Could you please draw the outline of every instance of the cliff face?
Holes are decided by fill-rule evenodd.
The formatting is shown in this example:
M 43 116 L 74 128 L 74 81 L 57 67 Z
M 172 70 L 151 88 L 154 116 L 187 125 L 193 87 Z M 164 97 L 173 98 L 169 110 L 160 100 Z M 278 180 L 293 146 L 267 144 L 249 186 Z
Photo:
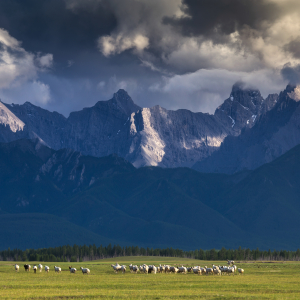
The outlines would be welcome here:
M 35 106 L 27 102 L 22 105 L 2 105 L 5 112 L 1 115 L 9 115 L 11 121 L 7 121 L 4 116 L 3 124 L 11 124 L 0 130 L 0 142 L 7 142 L 21 138 L 37 138 L 53 149 L 69 148 L 80 152 L 85 155 L 90 155 L 100 157 L 115 153 L 131 162 L 137 167 L 153 165 L 164 167 L 193 166 L 197 161 L 201 161 L 209 156 L 220 147 L 226 136 L 238 136 L 244 128 L 251 128 L 256 122 L 260 115 L 271 109 L 276 103 L 278 95 L 271 95 L 265 101 L 258 91 L 244 88 L 241 84 L 235 84 L 229 98 L 217 109 L 214 115 L 193 112 L 186 110 L 169 111 L 159 106 L 148 108 L 141 108 L 135 104 L 125 90 L 118 90 L 111 100 L 98 102 L 95 106 L 71 113 L 68 119 L 56 112 L 50 112 Z
M 269 95 L 268 100 L 275 104 L 273 108 L 260 116 L 252 129 L 246 129 L 237 137 L 227 137 L 219 150 L 210 157 L 194 165 L 195 169 L 202 172 L 223 173 L 234 173 L 245 169 L 252 170 L 264 164 L 272 161 L 300 143 L 300 103 L 296 95 L 295 87 L 291 86 L 287 86 L 286 90 L 280 93 L 279 97 L 272 98 Z

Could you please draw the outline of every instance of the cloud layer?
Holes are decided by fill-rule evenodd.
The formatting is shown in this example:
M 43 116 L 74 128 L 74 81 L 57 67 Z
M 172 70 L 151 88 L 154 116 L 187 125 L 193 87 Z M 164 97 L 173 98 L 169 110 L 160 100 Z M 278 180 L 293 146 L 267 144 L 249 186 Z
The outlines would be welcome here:
M 263 95 L 280 91 L 290 81 L 299 82 L 300 49 L 300 2 L 295 0 L 152 0 L 49 0 L 45 1 L 31 0 L 12 0 L 0 5 L 0 57 L 1 61 L 0 78 L 1 96 L 9 101 L 24 102 L 30 95 L 42 95 L 39 103 L 48 109 L 60 111 L 67 115 L 70 111 L 93 105 L 96 101 L 107 99 L 119 88 L 125 88 L 139 105 L 149 107 L 158 104 L 169 109 L 187 108 L 195 111 L 212 112 L 229 94 L 232 86 L 238 79 L 260 89 Z

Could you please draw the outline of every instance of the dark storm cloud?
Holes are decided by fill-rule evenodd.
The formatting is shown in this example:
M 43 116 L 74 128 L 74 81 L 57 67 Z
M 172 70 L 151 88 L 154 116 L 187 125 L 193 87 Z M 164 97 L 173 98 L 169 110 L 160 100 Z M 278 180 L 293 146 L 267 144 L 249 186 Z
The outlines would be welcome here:
M 170 24 L 179 28 L 184 35 L 189 36 L 197 36 L 202 35 L 207 36 L 214 36 L 217 32 L 222 35 L 228 35 L 246 26 L 259 30 L 263 22 L 273 22 L 280 14 L 280 8 L 275 3 L 271 3 L 264 0 L 183 0 L 183 9 L 188 17 L 176 18 L 165 18 L 164 21 L 166 24 Z
M 284 47 L 285 50 L 291 53 L 292 53 L 295 58 L 299 58 L 300 60 L 300 35 L 298 38 L 290 42 L 286 45 Z
M 52 52 L 55 56 L 55 60 L 66 60 L 73 56 L 77 56 L 79 52 L 87 50 L 92 52 L 96 47 L 96 39 L 101 35 L 108 34 L 116 25 L 116 20 L 112 12 L 105 3 L 93 6 L 93 9 L 82 9 L 79 11 L 67 9 L 65 0 L 48 0 L 44 1 L 28 0 L 10 0 L 8 1 L 0 1 L 0 27 L 8 31 L 10 35 L 22 42 L 22 46 L 28 51 L 34 52 L 39 51 L 47 53 Z
M 281 71 L 282 76 L 287 80 L 288 80 L 289 83 L 293 85 L 297 85 L 300 84 L 300 64 L 296 66 L 291 66 L 290 64 L 286 64 L 282 70 Z

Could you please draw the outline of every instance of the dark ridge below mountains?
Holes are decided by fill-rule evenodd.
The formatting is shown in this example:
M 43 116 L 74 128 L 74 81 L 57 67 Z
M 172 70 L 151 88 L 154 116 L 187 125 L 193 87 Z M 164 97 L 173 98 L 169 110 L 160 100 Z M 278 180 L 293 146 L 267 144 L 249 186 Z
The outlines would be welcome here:
M 79 243 L 106 244 L 111 241 L 123 245 L 136 245 L 154 247 L 177 247 L 188 250 L 199 248 L 244 247 L 268 249 L 295 249 L 299 248 L 300 204 L 300 145 L 294 148 L 274 161 L 255 170 L 232 175 L 200 173 L 188 168 L 175 168 L 145 167 L 137 169 L 126 160 L 115 155 L 100 158 L 83 155 L 73 150 L 63 149 L 56 151 L 45 146 L 38 140 L 25 140 L 8 143 L 0 143 L 0 193 L 1 233 L 2 247 L 12 246 L 12 234 L 20 238 L 20 247 L 30 248 L 54 246 L 74 242 Z M 43 232 L 48 239 L 44 237 L 39 239 Z

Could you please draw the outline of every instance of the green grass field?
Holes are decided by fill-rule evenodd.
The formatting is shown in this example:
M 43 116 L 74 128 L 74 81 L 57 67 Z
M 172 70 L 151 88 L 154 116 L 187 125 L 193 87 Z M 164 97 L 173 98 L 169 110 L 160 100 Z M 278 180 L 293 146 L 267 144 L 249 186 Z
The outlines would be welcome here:
M 190 265 L 210 266 L 214 263 L 220 265 L 226 262 L 213 262 L 176 258 L 148 257 L 125 257 L 120 258 L 78 263 L 41 263 L 49 266 L 51 271 L 47 274 L 44 270 L 35 274 L 32 269 L 29 273 L 24 271 L 24 262 L 19 262 L 20 270 L 17 274 L 14 269 L 14 262 L 0 262 L 0 299 L 125 299 L 191 299 L 195 298 L 208 299 L 300 299 L 300 262 L 273 263 L 261 262 L 236 262 L 236 266 L 244 268 L 245 275 L 202 276 L 191 274 L 131 274 L 128 269 L 125 274 L 115 274 L 110 265 L 116 262 L 127 265 L 131 263 L 139 265 L 143 263 L 151 264 Z M 87 267 L 91 270 L 91 275 L 84 275 L 80 272 L 80 266 Z M 75 274 L 71 274 L 68 270 L 69 265 L 76 267 L 79 271 Z M 62 274 L 55 274 L 54 265 L 61 266 Z M 34 262 L 29 262 L 33 266 Z

